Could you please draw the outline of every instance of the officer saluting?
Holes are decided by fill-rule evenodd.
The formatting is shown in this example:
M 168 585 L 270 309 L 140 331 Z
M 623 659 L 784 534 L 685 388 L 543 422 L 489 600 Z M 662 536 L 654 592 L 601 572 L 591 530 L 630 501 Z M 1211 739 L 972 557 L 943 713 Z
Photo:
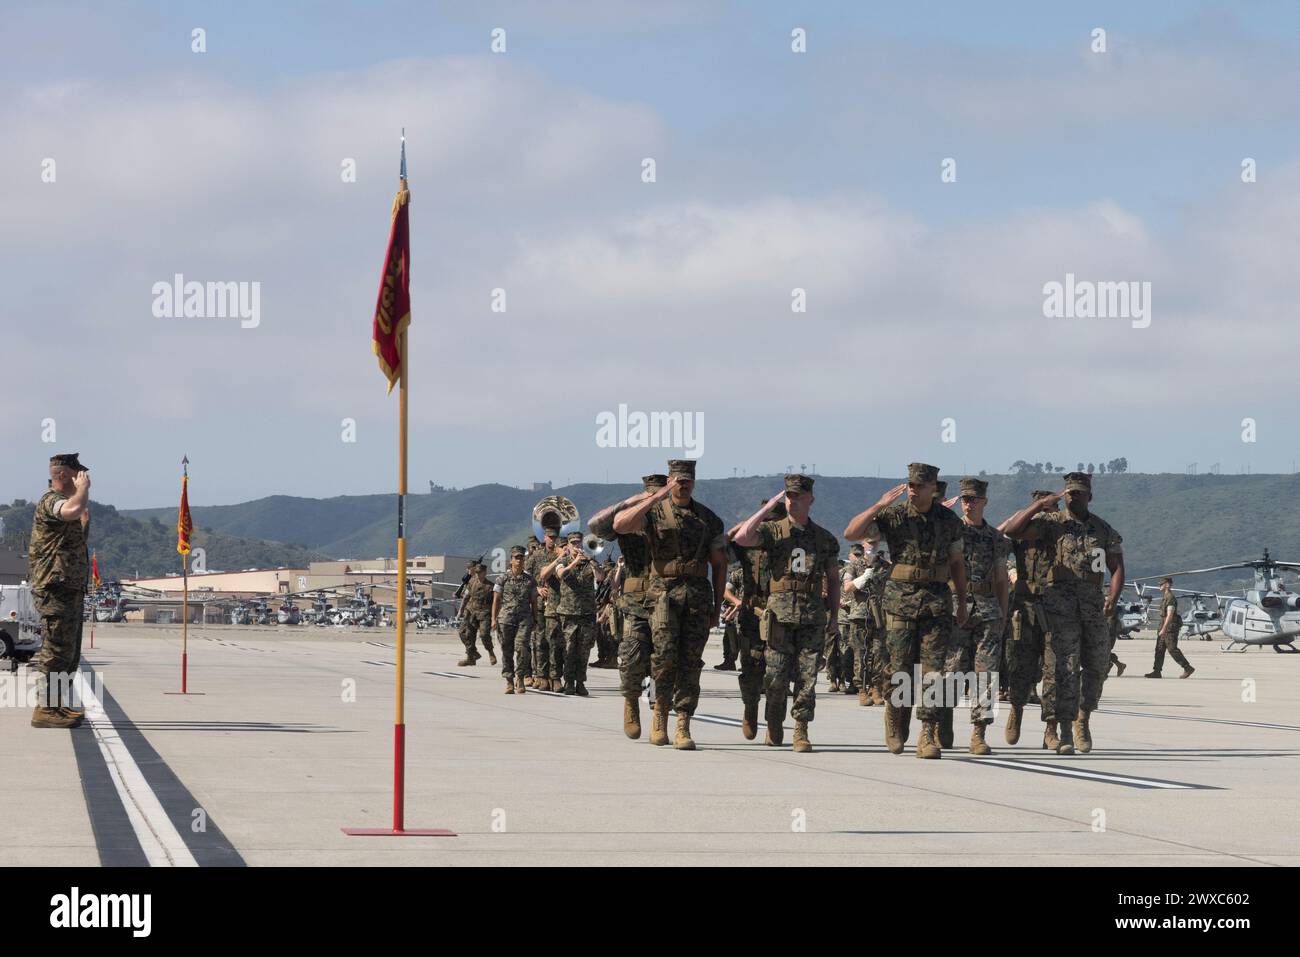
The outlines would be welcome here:
M 90 516 L 88 502 L 91 484 L 87 468 L 79 461 L 78 453 L 54 455 L 49 461 L 49 489 L 36 504 L 29 546 L 29 580 L 35 607 L 43 622 L 43 644 L 32 663 L 39 675 L 38 701 L 30 723 L 36 728 L 71 728 L 80 724 L 84 713 L 72 707 L 72 681 L 80 663 L 84 602 L 89 563 L 87 539 Z

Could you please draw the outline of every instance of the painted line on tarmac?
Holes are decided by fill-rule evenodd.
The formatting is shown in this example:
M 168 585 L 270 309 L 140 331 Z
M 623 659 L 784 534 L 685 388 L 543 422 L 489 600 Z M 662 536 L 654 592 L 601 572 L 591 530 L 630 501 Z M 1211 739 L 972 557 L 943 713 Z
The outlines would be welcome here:
M 87 807 L 103 866 L 119 866 L 120 860 L 135 858 L 140 866 L 244 866 L 244 860 L 214 821 L 98 679 L 95 670 L 84 663 L 75 680 L 86 711 L 85 723 L 93 734 L 72 736 L 93 739 L 99 750 L 99 773 L 81 763 L 89 748 L 77 753 Z M 122 845 L 120 823 L 124 816 L 138 842 L 134 852 Z M 203 812 L 204 830 L 196 832 L 193 827 L 198 810 Z M 97 782 L 104 783 L 107 776 L 114 790 L 92 787 Z M 101 844 L 101 835 L 113 842 Z M 97 685 L 103 700 L 94 693 Z
M 466 674 L 435 671 L 425 671 L 424 674 L 443 677 L 459 679 L 473 679 L 478 676 Z
M 1296 726 L 1273 723 L 1181 715 L 1168 715 L 1134 711 L 1126 711 L 1106 709 L 1098 709 L 1097 713 L 1130 716 L 1144 717 L 1169 720 L 1188 721 L 1289 731 L 1300 731 L 1300 726 Z
M 978 758 L 956 757 L 955 760 L 976 765 L 989 765 L 1034 773 L 1053 775 L 1141 789 L 1170 790 L 1220 790 L 1213 786 L 1125 775 L 1017 760 L 1006 760 L 986 757 Z
M 692 720 L 732 727 L 741 727 L 742 720 L 721 716 L 702 714 L 697 712 L 692 716 Z
M 364 660 L 361 662 L 368 664 L 381 667 L 396 667 L 395 662 Z

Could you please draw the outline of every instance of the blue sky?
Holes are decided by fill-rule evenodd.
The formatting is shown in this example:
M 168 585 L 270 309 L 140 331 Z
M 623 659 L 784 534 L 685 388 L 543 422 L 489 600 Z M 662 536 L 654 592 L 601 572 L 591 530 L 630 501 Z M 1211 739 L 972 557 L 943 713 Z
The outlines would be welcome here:
M 389 490 L 394 410 L 368 354 L 369 319 L 395 179 L 397 126 L 410 136 L 414 267 L 412 486 L 629 479 L 675 452 L 597 447 L 594 417 L 619 405 L 704 415 L 703 476 L 776 471 L 793 459 L 830 474 L 898 474 L 907 460 L 930 459 L 948 471 L 1005 470 L 1012 460 L 1092 461 L 1122 455 L 1143 472 L 1220 462 L 1223 470 L 1290 471 L 1296 454 L 1290 405 L 1300 176 L 1300 13 L 1293 4 L 605 3 L 4 5 L 0 47 L 0 120 L 12 140 L 0 156 L 0 277 L 10 292 L 0 309 L 13 385 L 1 428 L 0 497 L 32 497 L 48 453 L 78 447 L 96 466 L 97 496 L 127 507 L 170 501 L 178 457 L 188 451 L 211 504 L 282 492 L 323 495 Z M 261 282 L 264 317 L 256 330 L 218 321 L 154 319 L 149 287 L 179 272 L 198 280 Z M 1151 281 L 1154 319 L 1146 330 L 1115 319 L 1065 322 L 1042 316 L 1042 286 L 1069 273 L 1100 281 Z M 39 369 L 54 347 L 70 381 L 56 389 Z M 790 313 L 791 288 L 807 289 L 808 313 Z M 507 54 L 488 52 L 492 28 L 507 30 Z M 790 52 L 791 28 L 807 29 L 808 53 Z M 208 52 L 190 52 L 190 29 L 206 29 Z M 1258 161 L 1258 182 L 1240 182 L 1242 158 Z M 495 287 L 508 291 L 504 316 L 487 308 Z M 644 156 L 657 160 L 657 183 L 639 181 Z M 40 439 L 45 418 L 58 423 L 57 449 Z M 339 182 L 344 157 L 357 159 L 357 182 Z M 57 183 L 40 182 L 43 158 L 58 161 Z M 957 182 L 939 181 L 943 158 L 957 160 Z M 1089 50 L 1094 27 L 1107 30 L 1107 52 Z M 357 442 L 340 441 L 342 419 L 357 421 Z M 1258 442 L 1241 441 L 1244 418 L 1257 420 Z M 940 439 L 946 418 L 956 420 L 956 443 Z

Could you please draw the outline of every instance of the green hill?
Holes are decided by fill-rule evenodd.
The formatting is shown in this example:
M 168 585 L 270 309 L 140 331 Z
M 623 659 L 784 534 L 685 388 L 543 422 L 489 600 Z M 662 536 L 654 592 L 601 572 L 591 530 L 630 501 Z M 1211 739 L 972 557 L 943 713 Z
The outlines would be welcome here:
M 150 510 L 156 514 L 134 515 L 91 500 L 91 545 L 97 556 L 101 579 L 158 576 L 181 571 L 181 561 L 176 549 L 176 510 Z M 308 562 L 329 557 L 324 553 L 295 544 L 287 544 L 213 530 L 196 516 L 193 545 L 206 549 L 206 564 L 210 570 L 228 570 L 257 567 L 304 567 Z M 0 517 L 4 524 L 3 543 L 23 551 L 31 531 L 34 503 L 19 500 L 7 506 L 0 506 Z
M 1259 557 L 1266 546 L 1277 559 L 1300 560 L 1300 515 L 1285 507 L 1300 491 L 1300 477 L 1293 475 L 1237 476 L 1127 473 L 1094 477 L 1094 510 L 1123 534 L 1130 577 Z M 394 553 L 396 499 L 392 494 L 315 499 L 275 496 L 237 505 L 193 508 L 195 524 L 244 543 L 262 539 L 298 543 L 304 549 L 339 558 L 369 558 Z M 522 540 L 531 531 L 531 510 L 542 494 L 494 484 L 408 496 L 408 548 L 415 553 L 475 554 Z M 901 478 L 825 477 L 817 477 L 814 519 L 838 535 L 850 519 Z M 740 520 L 782 486 L 780 475 L 700 481 L 696 495 L 730 524 Z M 1027 502 L 1032 488 L 1062 486 L 1059 475 L 990 476 L 989 520 L 997 523 Z M 582 484 L 554 490 L 572 499 L 585 519 L 606 505 L 638 490 L 638 483 L 610 485 Z M 167 527 L 174 520 L 174 507 L 122 513 L 141 520 L 156 518 Z M 1230 574 L 1216 579 L 1220 588 L 1242 577 Z M 224 563 L 241 567 L 258 563 L 250 560 Z M 208 565 L 224 568 L 211 551 Z M 949 476 L 951 494 L 956 494 L 956 476 Z

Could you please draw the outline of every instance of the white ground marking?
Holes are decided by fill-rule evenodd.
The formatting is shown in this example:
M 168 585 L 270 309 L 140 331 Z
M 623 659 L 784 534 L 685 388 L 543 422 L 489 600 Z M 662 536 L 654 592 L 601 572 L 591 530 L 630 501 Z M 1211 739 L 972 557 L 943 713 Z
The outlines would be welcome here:
M 85 722 L 90 725 L 112 780 L 134 831 L 150 866 L 176 866 L 197 867 L 197 863 L 162 807 L 106 712 L 82 672 L 78 670 L 76 677 L 77 688 L 85 707 Z

